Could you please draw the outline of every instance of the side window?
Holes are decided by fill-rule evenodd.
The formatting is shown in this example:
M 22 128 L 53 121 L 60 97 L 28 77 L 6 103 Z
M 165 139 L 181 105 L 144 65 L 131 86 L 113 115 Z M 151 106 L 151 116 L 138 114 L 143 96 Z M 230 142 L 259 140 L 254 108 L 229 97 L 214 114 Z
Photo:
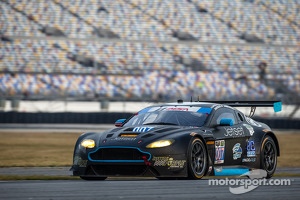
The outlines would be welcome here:
M 216 125 L 220 124 L 221 119 L 226 118 L 232 119 L 235 125 L 236 123 L 237 125 L 237 120 L 235 114 L 236 113 L 232 110 L 228 108 L 219 108 L 215 113 L 215 114 L 211 122 L 211 125 Z
M 220 124 L 221 119 L 224 118 L 228 118 L 233 120 L 234 124 L 236 124 L 236 121 L 233 113 L 222 113 L 222 115 L 221 113 L 217 119 L 217 124 Z
M 237 114 L 238 116 L 239 121 L 242 122 L 244 121 L 244 118 L 242 114 L 238 112 Z

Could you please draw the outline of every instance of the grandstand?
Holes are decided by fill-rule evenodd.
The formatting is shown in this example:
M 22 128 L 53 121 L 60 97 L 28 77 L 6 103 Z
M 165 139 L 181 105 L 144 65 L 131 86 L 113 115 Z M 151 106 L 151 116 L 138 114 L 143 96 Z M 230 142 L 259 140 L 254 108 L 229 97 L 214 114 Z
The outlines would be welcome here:
M 129 101 L 169 101 L 192 96 L 205 100 L 260 100 L 281 99 L 288 104 L 299 104 L 300 84 L 300 1 L 294 0 L 221 0 L 83 0 L 1 0 L 0 5 L 0 17 L 1 21 L 0 32 L 0 91 L 1 99 L 49 100 L 64 99 L 98 101 L 102 99 Z M 266 72 L 261 71 L 257 65 L 262 62 L 267 63 Z

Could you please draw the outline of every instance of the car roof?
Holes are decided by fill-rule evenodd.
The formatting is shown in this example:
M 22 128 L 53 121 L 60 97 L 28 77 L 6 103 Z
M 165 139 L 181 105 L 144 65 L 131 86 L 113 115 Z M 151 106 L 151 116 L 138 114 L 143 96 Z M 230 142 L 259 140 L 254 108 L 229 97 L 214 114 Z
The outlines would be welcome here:
M 222 104 L 211 102 L 172 102 L 174 103 L 169 103 L 157 104 L 150 106 L 146 107 L 138 112 L 139 113 L 143 113 L 156 111 L 158 109 L 156 108 L 168 107 L 178 107 L 178 109 L 181 109 L 183 107 L 191 107 L 185 111 L 195 112 L 202 112 L 211 114 L 212 113 L 216 111 L 217 109 L 222 108 L 227 108 L 232 110 L 233 111 L 238 111 L 239 113 L 239 110 L 231 106 L 225 105 L 227 104 Z M 175 110 L 172 111 L 178 110 L 175 108 L 174 108 Z M 197 108 L 196 110 L 192 108 Z
M 168 103 L 156 105 L 153 106 L 187 106 L 202 107 L 212 107 L 214 105 L 223 105 L 221 104 L 212 103 L 206 102 L 178 102 L 180 103 L 176 102 L 172 102 L 174 103 Z
M 173 106 L 171 105 L 176 106 L 174 105 L 179 106 L 203 106 L 210 107 L 214 105 L 216 105 L 216 103 L 202 102 L 183 102 L 181 103 L 175 102 L 173 103 L 167 103 L 164 105 L 169 105 Z M 220 105 L 222 104 L 217 104 Z
M 236 111 L 240 111 L 234 107 L 224 104 L 219 103 L 207 102 L 175 102 L 171 103 L 160 104 L 149 106 L 152 107 L 156 107 L 173 106 L 186 106 L 197 107 L 201 107 L 216 108 L 217 106 L 229 108 Z

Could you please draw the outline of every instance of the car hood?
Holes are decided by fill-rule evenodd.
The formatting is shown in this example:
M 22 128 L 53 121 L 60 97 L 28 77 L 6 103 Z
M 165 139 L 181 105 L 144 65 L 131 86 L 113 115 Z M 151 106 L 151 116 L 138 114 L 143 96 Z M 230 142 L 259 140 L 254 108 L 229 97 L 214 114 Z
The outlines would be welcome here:
M 199 130 L 199 127 L 186 127 L 176 126 L 156 125 L 151 126 L 125 127 L 117 128 L 113 129 L 102 134 L 100 138 L 99 145 L 103 146 L 120 145 L 131 145 L 136 144 L 134 145 L 142 144 L 140 145 L 162 138 L 173 138 L 179 135 L 185 134 L 186 133 L 190 133 L 194 131 Z

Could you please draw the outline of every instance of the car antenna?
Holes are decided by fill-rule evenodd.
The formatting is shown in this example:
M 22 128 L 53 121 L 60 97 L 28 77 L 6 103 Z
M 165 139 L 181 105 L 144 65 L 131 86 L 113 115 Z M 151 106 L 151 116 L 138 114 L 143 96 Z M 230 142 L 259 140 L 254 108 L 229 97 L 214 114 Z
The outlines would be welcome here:
M 191 102 L 193 102 L 192 97 L 191 95 L 190 103 Z

